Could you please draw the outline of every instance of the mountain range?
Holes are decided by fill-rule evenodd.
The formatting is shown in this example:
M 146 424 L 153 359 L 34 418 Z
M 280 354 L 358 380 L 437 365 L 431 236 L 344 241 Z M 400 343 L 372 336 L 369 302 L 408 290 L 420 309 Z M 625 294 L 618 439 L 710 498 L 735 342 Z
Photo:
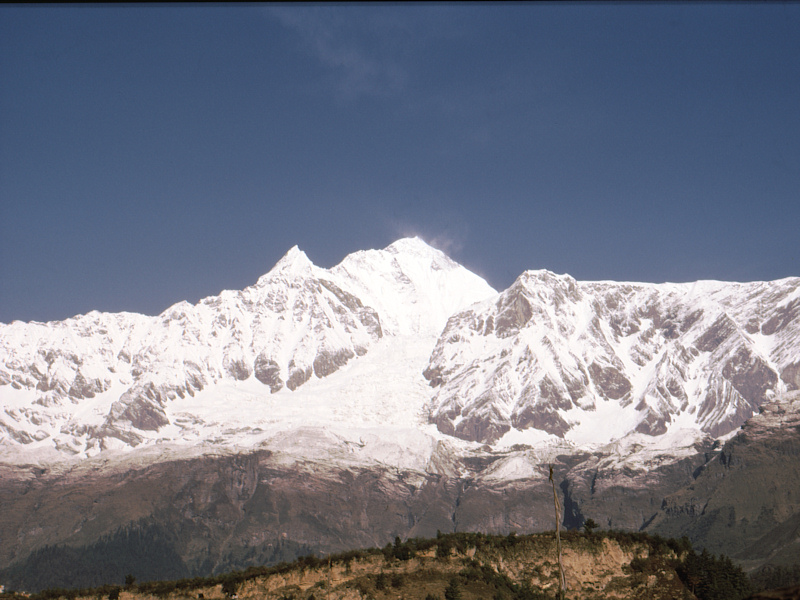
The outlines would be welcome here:
M 752 552 L 756 527 L 742 543 L 693 527 L 703 516 L 697 500 L 685 500 L 686 490 L 718 468 L 727 477 L 726 448 L 736 447 L 740 457 L 772 438 L 787 438 L 777 463 L 796 470 L 795 421 L 762 416 L 800 412 L 800 278 L 748 283 L 706 281 L 675 284 L 584 282 L 543 270 L 524 272 L 502 293 L 419 238 L 399 240 L 385 249 L 356 252 L 331 269 L 317 268 L 296 246 L 251 287 L 171 307 L 158 316 L 92 312 L 59 322 L 0 324 L 0 477 L 5 517 L 0 517 L 0 568 L 21 564 L 44 546 L 88 547 L 128 527 L 157 527 L 192 574 L 266 561 L 278 542 L 305 551 L 332 551 L 443 531 L 529 532 L 553 528 L 552 493 L 547 503 L 548 468 L 553 467 L 565 509 L 563 525 L 577 528 L 589 517 L 606 527 L 679 532 L 716 550 L 732 548 L 754 567 L 784 554 L 777 546 Z M 771 498 L 754 503 L 769 512 L 773 528 L 798 518 L 797 503 Z M 708 485 L 702 489 L 720 505 L 733 506 L 732 529 L 738 524 L 732 491 Z M 797 485 L 791 478 L 761 492 L 794 499 Z M 748 435 L 751 420 L 772 434 Z

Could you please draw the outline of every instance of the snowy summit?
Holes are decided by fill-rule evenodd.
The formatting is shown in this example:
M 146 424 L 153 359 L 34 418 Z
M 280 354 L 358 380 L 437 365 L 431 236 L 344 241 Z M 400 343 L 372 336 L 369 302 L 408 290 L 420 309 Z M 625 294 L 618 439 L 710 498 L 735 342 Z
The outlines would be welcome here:
M 331 269 L 318 268 L 295 246 L 253 286 L 203 299 L 195 305 L 180 301 L 156 317 L 94 312 L 60 322 L 0 324 L 0 445 L 9 462 L 52 462 L 152 448 L 192 454 L 211 448 L 242 449 L 266 447 L 296 454 L 315 453 L 429 469 L 442 451 L 459 453 L 524 444 L 545 453 L 607 447 L 630 453 L 632 448 L 681 448 L 730 434 L 772 397 L 800 386 L 800 278 L 754 283 L 653 284 L 582 282 L 546 271 L 525 271 L 510 288 L 498 294 L 484 280 L 417 238 L 401 239 L 384 249 L 355 252 Z M 493 477 L 513 477 L 531 470 L 529 464 L 519 457 L 493 471 Z

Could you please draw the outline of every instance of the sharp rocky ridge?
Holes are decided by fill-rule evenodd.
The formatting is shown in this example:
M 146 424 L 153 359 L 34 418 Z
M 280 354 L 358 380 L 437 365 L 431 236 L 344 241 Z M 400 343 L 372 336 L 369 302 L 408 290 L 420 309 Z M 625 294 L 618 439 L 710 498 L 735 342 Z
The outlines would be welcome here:
M 800 385 L 800 278 L 750 283 L 701 282 L 682 284 L 582 282 L 546 271 L 526 271 L 505 291 L 497 293 L 484 280 L 417 238 L 399 240 L 385 249 L 356 252 L 331 269 L 317 268 L 296 246 L 251 287 L 206 298 L 194 305 L 181 301 L 157 316 L 93 312 L 60 322 L 0 324 L 0 443 L 6 463 L 60 462 L 96 456 L 121 457 L 136 449 L 149 460 L 218 448 L 240 450 L 266 447 L 298 457 L 318 456 L 334 462 L 375 462 L 428 471 L 458 469 L 448 456 L 524 445 L 547 452 L 653 447 L 667 448 L 676 457 L 697 442 L 731 435 L 766 402 Z M 491 471 L 495 478 L 530 476 L 532 465 L 509 464 Z
M 603 443 L 635 432 L 654 437 L 683 430 L 701 432 L 717 439 L 736 430 L 768 400 L 800 385 L 800 278 L 790 278 L 774 282 L 728 283 L 709 281 L 681 284 L 654 284 L 575 281 L 572 277 L 541 270 L 524 272 L 509 289 L 452 317 L 438 340 L 425 373 L 435 390 L 430 417 L 442 432 L 461 438 L 489 443 L 527 438 L 521 433 L 531 429 L 581 445 Z

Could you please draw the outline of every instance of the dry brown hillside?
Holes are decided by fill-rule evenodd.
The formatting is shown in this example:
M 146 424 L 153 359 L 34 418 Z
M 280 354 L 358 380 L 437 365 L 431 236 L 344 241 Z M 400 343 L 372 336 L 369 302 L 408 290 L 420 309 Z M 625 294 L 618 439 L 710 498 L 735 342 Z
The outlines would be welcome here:
M 149 583 L 119 588 L 109 587 L 75 596 L 89 600 L 108 597 L 121 600 L 229 600 L 235 596 L 240 600 L 424 600 L 432 598 L 450 600 L 532 600 L 557 597 L 557 566 L 555 536 L 551 533 L 526 536 L 486 536 L 479 534 L 451 534 L 432 540 L 402 542 L 398 540 L 384 549 L 353 552 L 324 559 L 307 557 L 289 565 L 252 569 L 215 578 Z M 675 569 L 680 545 L 644 536 L 584 535 L 569 531 L 563 538 L 563 560 L 567 583 L 566 598 L 578 600 L 621 599 L 691 599 L 696 598 L 682 583 Z

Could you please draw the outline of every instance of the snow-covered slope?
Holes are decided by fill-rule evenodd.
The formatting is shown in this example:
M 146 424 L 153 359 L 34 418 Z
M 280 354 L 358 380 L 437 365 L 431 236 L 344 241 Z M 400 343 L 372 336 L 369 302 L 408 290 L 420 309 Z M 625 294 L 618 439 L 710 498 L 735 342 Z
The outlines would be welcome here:
M 71 456 L 107 456 L 136 447 L 150 458 L 215 449 L 268 448 L 296 458 L 323 456 L 430 471 L 456 469 L 455 453 L 506 452 L 482 477 L 506 481 L 527 477 L 556 455 L 589 449 L 603 453 L 615 464 L 646 466 L 652 455 L 669 448 L 674 461 L 695 451 L 695 442 L 728 435 L 774 394 L 800 387 L 800 278 L 754 283 L 699 282 L 690 284 L 583 283 L 545 271 L 528 271 L 499 295 L 482 279 L 416 238 L 399 240 L 385 249 L 356 252 L 331 269 L 317 268 L 295 247 L 253 286 L 204 299 L 195 305 L 180 302 L 156 317 L 94 312 L 61 322 L 0 324 L 0 444 L 5 462 L 62 461 Z M 479 450 L 482 443 L 494 444 L 495 450 Z
M 182 301 L 155 318 L 132 314 L 91 313 L 61 322 L 0 324 L 0 441 L 11 456 L 52 449 L 68 454 L 94 454 L 106 448 L 132 447 L 151 442 L 255 444 L 275 430 L 302 423 L 362 422 L 371 425 L 415 427 L 428 392 L 421 372 L 436 338 L 451 313 L 496 293 L 486 282 L 416 238 L 400 240 L 382 251 L 358 252 L 331 270 L 317 268 L 296 246 L 253 286 L 201 300 L 196 306 Z M 328 384 L 321 381 L 354 362 L 359 364 Z M 376 360 L 364 358 L 376 348 Z
M 438 335 L 451 315 L 477 301 L 497 294 L 484 280 L 456 263 L 439 251 L 434 251 L 417 238 L 399 240 L 382 251 L 371 250 L 352 253 L 330 272 L 379 313 L 384 331 L 392 335 Z
M 718 437 L 735 430 L 774 394 L 800 386 L 800 278 L 764 283 L 725 283 L 709 281 L 684 284 L 647 284 L 600 282 L 581 283 L 568 276 L 544 271 L 527 271 L 504 293 L 451 317 L 437 344 L 425 373 L 436 391 L 430 406 L 430 419 L 444 433 L 480 442 L 530 443 L 557 436 L 580 446 L 604 444 L 634 432 L 648 437 L 671 433 L 677 441 L 692 432 Z

